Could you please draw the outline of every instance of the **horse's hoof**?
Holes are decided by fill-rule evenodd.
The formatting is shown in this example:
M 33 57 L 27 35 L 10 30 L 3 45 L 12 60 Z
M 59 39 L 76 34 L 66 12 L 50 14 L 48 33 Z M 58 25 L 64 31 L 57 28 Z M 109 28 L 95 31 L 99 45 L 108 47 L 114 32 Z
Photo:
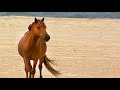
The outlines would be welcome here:
M 43 76 L 40 76 L 40 78 L 43 78 Z

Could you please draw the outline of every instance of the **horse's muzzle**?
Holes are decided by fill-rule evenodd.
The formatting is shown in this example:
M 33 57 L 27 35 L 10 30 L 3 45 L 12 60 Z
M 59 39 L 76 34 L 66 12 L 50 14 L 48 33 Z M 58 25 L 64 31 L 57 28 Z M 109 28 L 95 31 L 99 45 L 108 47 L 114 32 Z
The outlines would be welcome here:
M 46 42 L 50 40 L 50 36 L 47 34 L 44 39 L 45 43 Z

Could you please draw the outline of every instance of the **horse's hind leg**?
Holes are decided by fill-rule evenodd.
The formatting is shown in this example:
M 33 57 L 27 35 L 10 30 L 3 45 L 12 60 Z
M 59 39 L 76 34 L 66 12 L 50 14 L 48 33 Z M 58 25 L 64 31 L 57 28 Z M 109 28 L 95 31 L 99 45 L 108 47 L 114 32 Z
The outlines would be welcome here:
M 39 68 L 40 74 L 40 78 L 42 78 L 42 63 L 39 63 Z
M 40 78 L 44 77 L 42 75 L 42 64 L 44 60 L 44 56 L 43 58 L 39 59 L 39 67 L 38 65 L 40 73 Z
M 31 64 L 29 59 L 26 59 L 24 58 L 24 63 L 25 63 L 25 72 L 26 72 L 26 78 L 28 78 L 28 76 L 29 76 L 29 78 L 31 78 L 31 69 L 32 69 L 31 63 Z M 28 75 L 29 74 L 29 75 Z
M 31 72 L 32 76 L 33 79 L 36 72 L 35 68 L 36 68 L 37 63 L 38 59 L 35 59 L 33 62 L 33 67 Z

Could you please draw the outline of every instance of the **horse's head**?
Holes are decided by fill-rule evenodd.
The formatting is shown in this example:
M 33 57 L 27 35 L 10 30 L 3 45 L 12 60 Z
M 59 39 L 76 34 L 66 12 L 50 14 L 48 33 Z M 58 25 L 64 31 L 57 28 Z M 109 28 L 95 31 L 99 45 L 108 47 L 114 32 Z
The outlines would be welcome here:
M 47 34 L 46 30 L 46 26 L 44 22 L 44 17 L 42 20 L 36 19 L 36 16 L 35 19 L 33 23 L 29 25 L 28 29 L 30 30 L 28 31 L 32 31 L 36 36 L 41 38 L 46 42 L 50 40 L 50 36 Z

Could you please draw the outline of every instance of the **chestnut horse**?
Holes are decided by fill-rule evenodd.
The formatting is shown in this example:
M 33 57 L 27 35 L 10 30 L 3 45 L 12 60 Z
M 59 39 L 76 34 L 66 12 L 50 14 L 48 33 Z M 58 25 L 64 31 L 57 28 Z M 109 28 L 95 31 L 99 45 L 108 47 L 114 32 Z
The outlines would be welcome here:
M 44 63 L 44 64 L 49 71 L 55 76 L 56 76 L 61 73 L 58 72 L 60 71 L 55 70 L 52 66 L 51 68 L 50 62 L 51 64 L 51 60 L 48 59 L 45 53 L 46 53 L 47 48 L 46 43 L 46 42 L 50 40 L 50 36 L 47 34 L 46 30 L 46 26 L 44 22 L 44 17 L 42 20 L 36 19 L 36 16 L 35 19 L 33 23 L 29 25 L 28 29 L 30 30 L 28 31 L 27 31 L 20 41 L 19 42 L 18 47 L 18 51 L 19 53 L 23 58 L 25 66 L 26 78 L 34 78 L 34 77 L 36 70 L 36 66 L 39 59 L 39 67 L 38 65 L 40 73 L 40 78 L 42 78 L 42 71 L 41 73 L 42 67 L 42 63 Z M 31 64 L 30 60 L 33 60 L 33 67 Z

